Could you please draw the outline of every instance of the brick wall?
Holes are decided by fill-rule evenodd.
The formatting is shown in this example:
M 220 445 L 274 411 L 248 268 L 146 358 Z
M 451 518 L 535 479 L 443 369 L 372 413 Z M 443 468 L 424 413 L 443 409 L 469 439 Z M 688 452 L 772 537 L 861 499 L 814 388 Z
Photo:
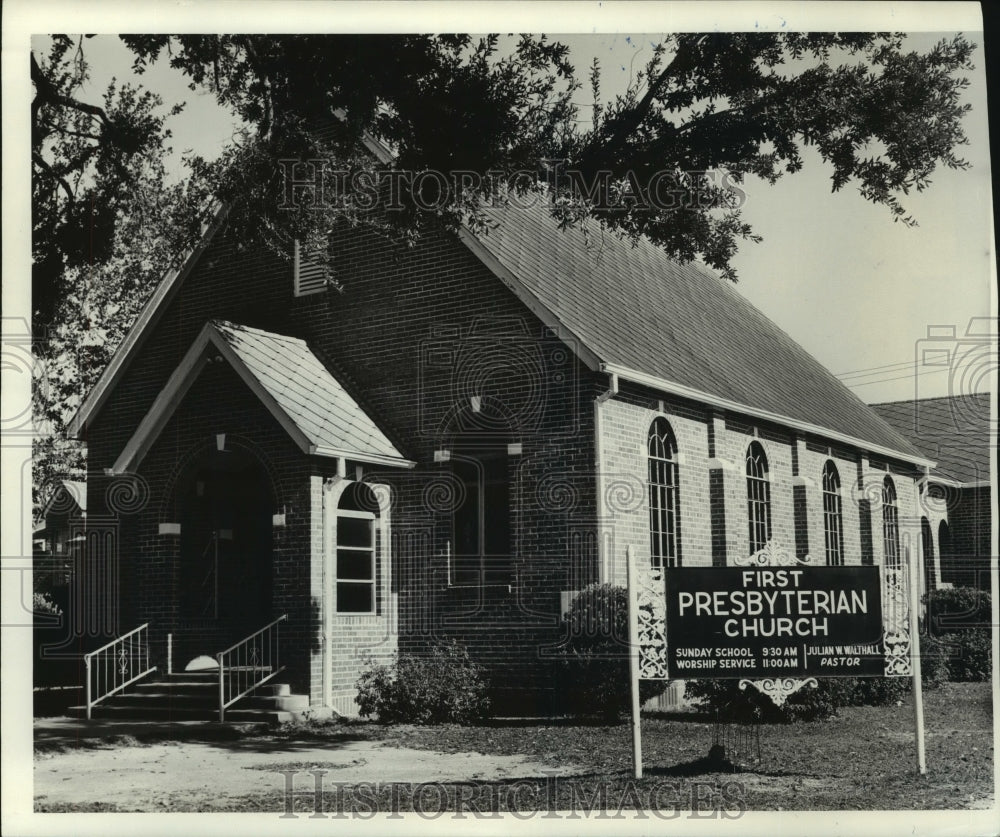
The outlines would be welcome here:
M 596 578 L 595 495 L 592 452 L 593 399 L 600 386 L 559 337 L 548 330 L 460 244 L 444 236 L 432 236 L 414 248 L 395 248 L 362 232 L 351 230 L 338 239 L 335 256 L 343 291 L 292 298 L 290 265 L 265 254 L 236 253 L 223 234 L 211 245 L 177 293 L 89 431 L 92 470 L 109 467 L 208 318 L 220 318 L 304 338 L 407 456 L 419 463 L 414 471 L 367 467 L 363 477 L 390 487 L 393 498 L 390 541 L 400 546 L 399 562 L 386 562 L 387 608 L 398 599 L 405 645 L 416 649 L 442 638 L 461 637 L 500 683 L 536 690 L 550 688 L 548 649 L 559 641 L 558 619 L 569 589 L 579 589 Z M 335 476 L 334 462 L 303 455 L 230 371 L 210 366 L 200 377 L 139 468 L 152 493 L 124 550 L 130 557 L 122 579 L 128 590 L 143 588 L 131 605 L 133 615 L 157 623 L 156 643 L 180 622 L 175 597 L 178 538 L 158 535 L 158 522 L 171 522 L 176 473 L 226 427 L 230 440 L 242 439 L 269 466 L 278 486 L 275 512 L 286 509 L 286 526 L 274 532 L 274 608 L 295 611 L 286 632 L 296 643 L 294 685 L 320 699 L 323 661 L 318 593 L 322 588 L 322 480 Z M 522 445 L 509 459 L 513 532 L 511 584 L 481 591 L 450 588 L 446 582 L 451 513 L 428 496 L 428 484 L 445 476 L 449 466 L 435 463 L 434 451 L 455 447 L 474 452 L 481 435 L 468 427 L 473 395 L 489 415 L 502 418 L 504 440 Z M 392 621 L 355 616 L 335 619 L 333 698 L 338 707 L 349 705 L 364 649 L 386 659 L 395 648 Z M 206 640 L 214 635 L 211 625 L 187 625 L 188 632 Z
M 703 405 L 629 384 L 595 410 L 595 400 L 608 386 L 607 377 L 592 372 L 463 246 L 446 234 L 430 234 L 413 248 L 390 245 L 362 230 L 342 230 L 334 238 L 335 268 L 343 289 L 293 299 L 290 263 L 262 253 L 237 252 L 222 234 L 209 248 L 180 289 L 89 431 L 91 472 L 109 467 L 204 324 L 213 316 L 303 338 L 416 468 L 408 470 L 347 464 L 348 476 L 385 485 L 391 498 L 380 610 L 376 616 L 336 616 L 331 649 L 331 694 L 336 707 L 350 710 L 363 651 L 388 660 L 398 646 L 417 652 L 438 641 L 458 637 L 486 667 L 506 702 L 521 694 L 528 712 L 553 690 L 553 659 L 563 639 L 558 620 L 572 593 L 599 579 L 623 585 L 625 546 L 649 558 L 646 444 L 649 425 L 658 414 L 667 417 L 678 443 L 681 501 L 681 561 L 688 566 L 721 564 L 749 551 L 745 459 L 749 442 L 757 440 L 768 455 L 773 538 L 823 561 L 822 463 L 833 458 L 842 478 L 846 563 L 882 561 L 882 516 L 871 491 L 891 469 L 899 497 L 901 541 L 919 519 L 915 482 L 906 469 L 827 447 L 827 441 L 800 439 L 781 427 L 715 412 Z M 219 626 L 181 623 L 176 596 L 179 541 L 157 533 L 159 522 L 177 522 L 175 487 L 188 465 L 211 449 L 218 431 L 256 457 L 271 479 L 275 513 L 285 513 L 285 525 L 273 531 L 272 614 L 288 611 L 290 681 L 319 703 L 324 681 L 322 610 L 324 576 L 323 491 L 336 474 L 334 461 L 304 455 L 229 368 L 213 364 L 205 370 L 138 469 L 149 485 L 149 500 L 124 529 L 122 587 L 133 618 L 154 622 L 156 643 L 170 628 L 208 639 Z M 447 450 L 473 456 L 488 441 L 521 446 L 508 457 L 512 533 L 509 584 L 464 588 L 448 584 L 452 510 L 448 496 L 450 467 L 437 452 Z M 601 451 L 594 450 L 595 421 L 601 422 Z
M 982 589 L 990 590 L 991 540 L 993 528 L 993 495 L 989 485 L 946 490 L 947 518 L 952 548 L 943 559 L 944 579 L 956 585 L 978 586 Z M 939 546 L 939 551 L 944 552 L 943 548 Z
M 826 461 L 833 461 L 840 475 L 845 564 L 863 564 L 867 548 L 880 564 L 884 557 L 880 486 L 888 472 L 894 481 L 898 495 L 900 542 L 916 547 L 921 513 L 926 513 L 919 501 L 916 472 L 900 464 L 872 464 L 865 455 L 817 438 L 798 436 L 782 428 L 736 415 L 722 416 L 709 407 L 624 382 L 618 395 L 601 406 L 602 501 L 614 554 L 605 577 L 614 584 L 625 583 L 625 546 L 630 544 L 641 559 L 649 560 L 650 544 L 647 478 L 647 439 L 651 424 L 659 415 L 667 418 L 677 442 L 682 566 L 707 566 L 731 563 L 734 555 L 749 555 L 746 465 L 747 448 L 755 440 L 763 447 L 768 461 L 771 505 L 772 538 L 801 557 L 808 553 L 814 563 L 826 564 L 822 472 Z M 866 528 L 872 533 L 867 547 L 862 547 Z

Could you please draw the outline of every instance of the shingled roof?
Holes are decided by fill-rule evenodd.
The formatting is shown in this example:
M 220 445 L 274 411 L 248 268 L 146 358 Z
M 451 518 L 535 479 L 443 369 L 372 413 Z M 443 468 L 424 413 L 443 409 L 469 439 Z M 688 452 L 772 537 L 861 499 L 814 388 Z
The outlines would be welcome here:
M 903 459 L 926 461 L 925 455 L 842 384 L 828 370 L 743 297 L 730 283 L 696 264 L 679 265 L 650 242 L 641 239 L 636 246 L 598 228 L 588 235 L 579 228 L 560 230 L 544 205 L 527 208 L 492 208 L 488 213 L 495 227 L 476 240 L 530 294 L 610 370 L 628 370 L 716 401 L 745 408 L 752 415 L 772 415 L 900 455 Z
M 224 321 L 217 320 L 210 323 L 229 344 L 251 374 L 282 411 L 289 417 L 317 451 L 329 451 L 349 454 L 351 458 L 405 460 L 396 448 L 319 360 L 303 340 Z
M 872 409 L 906 436 L 930 458 L 936 460 L 937 465 L 933 473 L 961 484 L 978 483 L 990 480 L 990 396 L 986 393 L 901 401 L 872 404 Z
M 694 263 L 679 265 L 653 244 L 641 239 L 635 247 L 596 227 L 587 235 L 579 227 L 561 230 L 541 203 L 530 208 L 496 208 L 488 211 L 496 229 L 481 235 L 462 230 L 461 240 L 534 311 L 551 323 L 590 365 L 657 388 L 757 418 L 773 421 L 877 453 L 925 465 L 934 464 L 919 449 L 853 394 L 805 350 L 740 295 L 729 283 Z M 226 216 L 222 207 L 182 266 L 165 277 L 70 425 L 70 432 L 78 437 L 99 410 L 140 345 Z
M 115 463 L 115 472 L 132 469 L 143 457 L 164 427 L 190 385 L 200 373 L 207 350 L 210 346 L 222 356 L 304 452 L 322 456 L 348 458 L 358 461 L 412 467 L 415 463 L 405 459 L 392 443 L 314 354 L 303 340 L 221 320 L 208 321 L 171 376 Z

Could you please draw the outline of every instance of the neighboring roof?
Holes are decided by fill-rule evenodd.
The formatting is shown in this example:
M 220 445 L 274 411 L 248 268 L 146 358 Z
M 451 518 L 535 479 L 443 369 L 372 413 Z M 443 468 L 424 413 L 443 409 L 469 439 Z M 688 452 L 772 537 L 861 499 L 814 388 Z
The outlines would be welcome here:
M 541 201 L 531 208 L 490 209 L 489 216 L 499 226 L 477 239 L 481 246 L 577 340 L 601 360 L 606 371 L 757 416 L 768 417 L 904 459 L 930 465 L 921 452 L 852 393 L 821 364 L 750 303 L 727 282 L 695 264 L 680 265 L 643 238 L 636 246 L 598 228 L 589 238 L 579 227 L 561 230 Z
M 412 467 L 415 463 L 405 459 L 371 419 L 316 357 L 303 340 L 215 319 L 207 323 L 171 376 L 115 463 L 115 472 L 133 469 L 147 452 L 206 363 L 206 349 L 211 344 L 240 376 L 304 452 L 321 456 L 349 458 L 356 461 Z
M 989 483 L 990 475 L 990 450 L 991 442 L 990 395 L 985 393 L 971 395 L 942 397 L 872 404 L 872 408 L 883 418 L 905 435 L 928 456 L 938 462 L 933 474 L 961 484 Z
M 43 519 L 53 512 L 58 513 L 72 512 L 74 504 L 79 511 L 86 513 L 87 507 L 87 484 L 83 481 L 63 480 L 49 498 L 42 512 Z

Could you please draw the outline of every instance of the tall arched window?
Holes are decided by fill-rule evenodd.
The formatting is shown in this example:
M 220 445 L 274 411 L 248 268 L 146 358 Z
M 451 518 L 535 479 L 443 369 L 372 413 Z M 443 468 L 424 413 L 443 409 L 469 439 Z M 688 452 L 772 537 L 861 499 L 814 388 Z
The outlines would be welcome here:
M 651 425 L 648 438 L 648 477 L 651 549 L 651 564 L 655 567 L 672 567 L 680 565 L 680 530 L 679 487 L 677 463 L 677 445 L 669 423 L 662 417 L 658 417 Z
M 826 557 L 827 565 L 842 565 L 844 561 L 841 483 L 838 471 L 833 461 L 829 459 L 824 466 L 822 474 L 824 521 Z
M 899 543 L 897 494 L 892 479 L 887 475 L 883 482 L 882 498 L 883 512 L 883 535 L 886 567 L 897 567 L 901 565 Z
M 939 523 L 938 532 L 938 552 L 940 557 L 941 581 L 959 585 L 963 584 L 959 574 L 955 570 L 955 565 L 952 559 L 952 539 L 949 524 L 943 520 Z
M 921 517 L 921 538 L 924 567 L 924 574 L 925 592 L 936 590 L 935 554 L 932 529 L 929 520 L 925 517 Z
M 754 554 L 765 546 L 771 538 L 771 518 L 769 476 L 767 459 L 761 444 L 755 441 L 748 446 L 746 462 L 750 554 Z

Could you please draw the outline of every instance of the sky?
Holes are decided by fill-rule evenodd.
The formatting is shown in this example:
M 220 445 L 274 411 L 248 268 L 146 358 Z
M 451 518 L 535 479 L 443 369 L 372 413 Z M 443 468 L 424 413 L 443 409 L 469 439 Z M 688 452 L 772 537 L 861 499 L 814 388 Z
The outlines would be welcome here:
M 743 242 L 733 264 L 741 277 L 736 288 L 863 398 L 870 403 L 986 390 L 996 371 L 989 335 L 997 336 L 996 320 L 990 318 L 993 263 L 990 166 L 981 32 L 964 32 L 976 46 L 974 71 L 964 98 L 973 106 L 964 123 L 970 143 L 958 152 L 971 164 L 967 171 L 938 170 L 928 191 L 906 197 L 903 203 L 920 224 L 915 228 L 893 222 L 889 209 L 866 202 L 851 185 L 832 194 L 829 172 L 813 149 L 804 149 L 804 169 L 771 185 L 751 177 L 745 184 L 744 217 L 764 239 L 762 243 Z M 161 94 L 167 107 L 179 100 L 186 102 L 185 112 L 167 121 L 174 134 L 174 168 L 181 176 L 181 154 L 188 149 L 212 158 L 233 135 L 238 123 L 207 94 L 190 91 L 181 75 L 161 61 L 139 78 L 132 74 L 131 55 L 114 36 L 99 36 L 86 43 L 93 79 L 87 94 L 97 100 L 111 76 L 134 80 Z M 659 36 L 645 31 L 566 35 L 553 28 L 547 34 L 567 44 L 583 88 L 577 95 L 582 118 L 589 119 L 590 94 L 586 71 L 595 55 L 602 65 L 602 94 L 606 100 L 622 90 L 651 55 L 651 45 Z M 907 45 L 925 50 L 949 32 L 910 32 Z

